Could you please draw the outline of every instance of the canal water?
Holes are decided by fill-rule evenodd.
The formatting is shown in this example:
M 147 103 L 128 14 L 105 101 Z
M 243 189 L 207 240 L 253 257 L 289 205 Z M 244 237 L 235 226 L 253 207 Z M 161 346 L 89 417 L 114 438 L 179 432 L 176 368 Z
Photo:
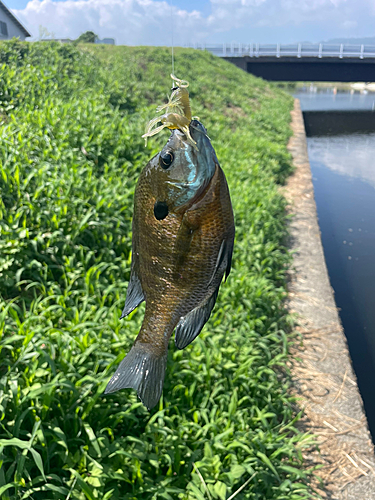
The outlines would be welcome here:
M 375 93 L 364 94 L 345 92 L 334 93 L 332 88 L 320 91 L 307 89 L 294 94 L 300 99 L 308 137 L 307 141 L 319 221 L 326 262 L 337 305 L 347 340 L 354 369 L 356 373 L 372 437 L 375 443 L 375 110 Z

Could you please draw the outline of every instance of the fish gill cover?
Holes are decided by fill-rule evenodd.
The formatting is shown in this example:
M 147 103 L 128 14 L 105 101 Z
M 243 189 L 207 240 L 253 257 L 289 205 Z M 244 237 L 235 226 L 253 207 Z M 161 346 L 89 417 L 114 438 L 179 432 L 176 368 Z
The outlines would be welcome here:
M 195 83 L 190 93 L 193 109 L 205 124 L 229 182 L 236 220 L 236 243 L 231 276 L 220 294 L 214 313 L 198 339 L 182 352 L 170 346 L 168 357 L 168 377 L 160 403 L 150 414 L 129 390 L 102 397 L 110 375 L 128 350 L 141 324 L 142 308 L 119 321 L 130 273 L 132 201 L 138 172 L 165 141 L 167 132 L 160 133 L 145 147 L 140 134 L 156 103 L 163 99 L 168 82 L 169 51 L 163 48 L 97 47 L 74 47 L 52 43 L 24 43 L 11 41 L 0 45 L 0 410 L 0 499 L 177 499 L 250 499 L 299 500 L 313 498 L 308 470 L 301 452 L 312 440 L 294 427 L 298 418 L 285 373 L 291 321 L 282 303 L 286 294 L 286 271 L 291 259 L 286 250 L 285 202 L 277 187 L 292 171 L 286 148 L 292 99 L 278 89 L 208 54 L 189 50 L 176 50 L 176 70 Z

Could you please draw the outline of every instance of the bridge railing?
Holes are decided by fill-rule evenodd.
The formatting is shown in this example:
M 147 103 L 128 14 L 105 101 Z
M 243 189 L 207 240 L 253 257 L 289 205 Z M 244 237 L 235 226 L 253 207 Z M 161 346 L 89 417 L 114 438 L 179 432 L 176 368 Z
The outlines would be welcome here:
M 316 57 L 320 58 L 327 57 L 335 57 L 342 58 L 351 57 L 363 59 L 368 57 L 375 58 L 375 46 L 364 45 L 330 44 L 261 44 L 251 43 L 247 44 L 237 43 L 223 44 L 199 44 L 189 45 L 187 46 L 202 50 L 206 50 L 220 57 L 240 57 L 244 56 L 255 57 L 262 57 L 266 56 L 275 57 Z

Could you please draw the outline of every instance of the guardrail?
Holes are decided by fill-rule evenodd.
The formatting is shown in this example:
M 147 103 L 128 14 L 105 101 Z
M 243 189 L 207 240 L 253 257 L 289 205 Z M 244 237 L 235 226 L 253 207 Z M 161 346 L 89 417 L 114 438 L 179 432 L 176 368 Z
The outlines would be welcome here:
M 344 58 L 349 57 L 362 59 L 371 57 L 375 59 L 375 46 L 361 45 L 349 45 L 343 44 L 339 45 L 325 44 L 266 44 L 259 44 L 253 43 L 247 44 L 237 43 L 225 44 L 201 44 L 187 45 L 189 47 L 201 50 L 206 50 L 220 57 L 240 57 L 244 56 L 255 57 L 295 57 L 299 58 L 304 57 L 315 57 L 320 58 L 331 57 Z

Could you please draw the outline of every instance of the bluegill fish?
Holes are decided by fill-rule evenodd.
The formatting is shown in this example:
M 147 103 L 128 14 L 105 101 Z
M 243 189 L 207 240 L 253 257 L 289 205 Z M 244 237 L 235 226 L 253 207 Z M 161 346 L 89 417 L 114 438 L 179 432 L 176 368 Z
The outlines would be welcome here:
M 215 303 L 224 274 L 228 276 L 230 271 L 235 230 L 233 214 L 229 192 L 225 177 L 204 127 L 198 120 L 192 120 L 189 125 L 189 133 L 194 143 L 179 129 L 173 130 L 165 147 L 149 162 L 140 175 L 134 198 L 133 232 L 131 273 L 124 310 L 121 317 L 125 317 L 145 299 L 146 303 L 145 314 L 141 329 L 131 349 L 118 367 L 106 388 L 105 393 L 109 393 L 125 388 L 134 388 L 144 405 L 149 409 L 156 405 L 161 396 L 165 374 L 169 339 L 176 327 L 175 342 L 178 349 L 183 349 L 195 339 L 209 318 Z

